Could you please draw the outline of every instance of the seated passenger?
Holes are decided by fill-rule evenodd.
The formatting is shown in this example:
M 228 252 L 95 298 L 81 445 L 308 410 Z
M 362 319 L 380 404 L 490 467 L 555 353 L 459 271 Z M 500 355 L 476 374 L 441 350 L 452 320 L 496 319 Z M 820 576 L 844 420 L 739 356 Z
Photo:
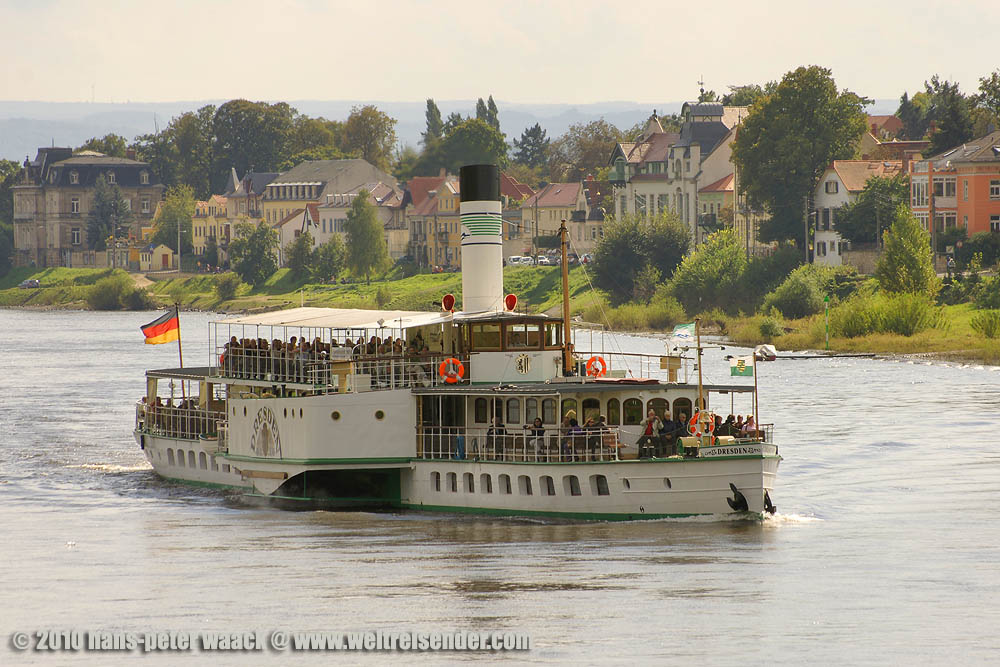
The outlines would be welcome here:
M 527 431 L 528 445 L 534 448 L 537 454 L 541 454 L 545 448 L 544 435 L 544 427 L 541 418 L 536 417 L 531 425 L 525 425 L 524 428 Z
M 652 458 L 655 454 L 659 436 L 659 432 L 662 426 L 661 421 L 653 409 L 648 409 L 647 417 L 641 424 L 643 430 L 642 434 L 636 444 L 638 449 L 640 458 Z

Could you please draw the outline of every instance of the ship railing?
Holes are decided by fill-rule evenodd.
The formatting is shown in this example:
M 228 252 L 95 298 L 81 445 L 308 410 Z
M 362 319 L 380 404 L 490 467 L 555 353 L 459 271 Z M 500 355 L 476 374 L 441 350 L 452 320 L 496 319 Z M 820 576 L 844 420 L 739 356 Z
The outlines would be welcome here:
M 216 377 L 277 385 L 307 385 L 314 390 L 323 393 L 349 392 L 436 386 L 447 384 L 467 383 L 470 375 L 470 361 L 468 356 L 438 354 L 369 356 L 351 355 L 335 355 L 330 358 L 312 355 L 301 355 L 297 357 L 275 357 L 237 350 L 224 352 L 220 357 L 223 363 L 213 368 L 212 375 Z M 448 382 L 448 377 L 440 373 L 440 364 L 448 359 L 456 359 L 465 367 L 462 377 L 454 376 L 454 382 Z M 458 370 L 449 365 L 445 370 Z
M 416 428 L 418 459 L 470 459 L 483 461 L 561 463 L 592 461 L 615 461 L 623 458 L 622 450 L 625 446 L 621 439 L 621 432 L 617 427 L 605 426 L 599 429 L 561 428 L 546 428 L 542 434 L 536 434 L 531 429 L 508 425 L 499 431 L 488 427 L 456 427 L 423 425 Z
M 219 436 L 220 426 L 225 424 L 226 415 L 224 411 L 203 409 L 196 407 L 177 407 L 166 405 L 149 405 L 143 402 L 138 402 L 136 411 L 137 427 L 142 433 L 182 439 L 201 439 L 210 440 Z
M 603 351 L 586 351 L 577 349 L 574 352 L 578 375 L 582 377 L 587 376 L 586 364 L 592 357 L 599 357 L 603 359 L 606 365 L 606 375 L 613 377 L 625 377 L 666 379 L 669 375 L 667 355 L 656 355 L 652 354 Z

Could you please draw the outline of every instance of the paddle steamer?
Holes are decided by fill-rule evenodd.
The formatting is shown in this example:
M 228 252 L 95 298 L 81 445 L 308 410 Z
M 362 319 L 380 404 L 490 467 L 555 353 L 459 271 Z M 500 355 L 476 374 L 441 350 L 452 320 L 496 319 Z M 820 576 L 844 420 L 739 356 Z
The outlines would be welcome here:
M 499 171 L 492 165 L 463 166 L 460 178 L 464 309 L 454 312 L 454 298 L 444 297 L 441 312 L 302 308 L 224 319 L 209 325 L 214 347 L 207 367 L 149 370 L 145 396 L 136 404 L 135 439 L 158 475 L 169 480 L 231 488 L 290 507 L 379 508 L 610 520 L 625 520 L 741 512 L 752 517 L 775 511 L 771 498 L 780 457 L 768 424 L 741 437 L 713 434 L 712 401 L 728 403 L 734 394 L 753 395 L 753 385 L 705 385 L 678 378 L 683 358 L 574 350 L 566 294 L 562 318 L 516 312 L 516 299 L 503 295 Z M 647 411 L 683 424 L 683 431 L 642 438 Z M 567 240 L 563 223 L 564 293 Z M 175 400 L 161 398 L 168 383 Z

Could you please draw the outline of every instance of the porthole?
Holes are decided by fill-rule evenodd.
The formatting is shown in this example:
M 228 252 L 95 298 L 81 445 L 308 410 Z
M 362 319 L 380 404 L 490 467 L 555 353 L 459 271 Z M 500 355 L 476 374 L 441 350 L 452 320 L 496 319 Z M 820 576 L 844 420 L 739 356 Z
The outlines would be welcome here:
M 299 418 L 302 418 L 303 416 L 303 410 L 304 409 L 300 408 L 299 413 Z
M 380 420 L 384 419 L 385 415 L 384 411 L 378 409 L 375 413 L 375 419 Z
M 333 411 L 331 414 L 331 419 L 335 421 L 339 420 L 341 416 L 340 412 L 338 411 Z
M 667 489 L 671 489 L 672 488 L 672 484 L 670 479 L 668 478 L 664 478 L 664 485 Z
M 286 419 L 288 417 L 288 413 L 287 408 L 284 408 L 283 411 L 283 415 Z
M 247 415 L 247 410 L 245 406 L 243 408 L 243 416 L 246 417 Z
M 626 478 L 623 478 L 623 485 L 625 489 L 630 489 L 630 480 Z

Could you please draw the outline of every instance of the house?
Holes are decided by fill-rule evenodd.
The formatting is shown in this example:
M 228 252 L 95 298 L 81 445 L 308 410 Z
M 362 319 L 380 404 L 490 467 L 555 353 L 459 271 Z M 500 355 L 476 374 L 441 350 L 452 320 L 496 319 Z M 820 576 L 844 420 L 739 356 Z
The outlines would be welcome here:
M 614 197 L 615 205 L 613 213 L 617 217 L 629 214 L 648 214 L 654 216 L 669 207 L 670 190 L 668 173 L 670 148 L 680 137 L 679 133 L 664 131 L 654 110 L 638 140 L 634 142 L 620 142 L 614 147 L 609 161 L 610 165 L 609 179 L 615 190 Z
M 459 180 L 453 176 L 444 176 L 434 189 L 426 190 L 426 195 L 422 201 L 407 211 L 407 218 L 411 235 L 416 234 L 418 239 L 410 245 L 415 261 L 421 266 L 437 266 L 455 268 L 461 268 L 461 229 Z
M 558 234 L 562 219 L 567 222 L 567 226 L 572 228 L 574 223 L 585 224 L 589 213 L 585 189 L 581 182 L 573 183 L 550 183 L 526 199 L 521 205 L 523 222 L 534 238 L 552 237 Z
M 397 188 L 396 179 L 362 159 L 306 161 L 281 174 L 264 186 L 264 192 L 260 204 L 263 219 L 271 224 L 277 224 L 295 210 L 304 208 L 308 204 L 325 204 L 327 194 L 347 193 L 366 183 L 381 182 Z
M 812 262 L 832 266 L 838 266 L 844 263 L 843 254 L 850 249 L 850 244 L 836 232 L 836 211 L 843 205 L 855 201 L 869 179 L 877 177 L 891 178 L 905 171 L 903 161 L 855 160 L 835 160 L 825 171 L 819 181 L 813 196 L 813 209 L 810 214 L 815 217 Z
M 160 244 L 150 244 L 140 250 L 138 268 L 140 272 L 168 271 L 176 268 L 175 253 L 170 247 Z
M 242 179 L 238 178 L 235 168 L 231 168 L 230 176 L 223 196 L 226 200 L 227 207 L 226 216 L 230 221 L 234 221 L 243 219 L 255 221 L 262 219 L 263 215 L 261 204 L 266 186 L 281 174 L 274 172 L 257 172 L 249 171 L 245 173 Z
M 206 201 L 195 201 L 195 213 L 192 219 L 192 247 L 195 255 L 204 256 L 208 239 L 214 237 L 217 248 L 227 248 L 232 237 L 231 224 L 228 214 L 228 201 L 226 197 L 219 195 L 213 195 Z M 220 258 L 207 258 L 206 262 L 214 266 Z
M 961 225 L 965 227 L 968 235 L 984 232 L 1000 233 L 1000 130 L 994 132 L 923 160 L 914 161 L 910 170 L 911 192 L 911 208 L 926 230 L 932 214 L 934 222 L 933 234 Z
M 293 210 L 281 220 L 273 226 L 278 236 L 277 260 L 279 268 L 287 265 L 287 255 L 286 248 L 292 243 L 306 230 L 311 230 L 319 225 L 319 213 L 317 204 L 307 204 L 305 207 Z
M 399 260 L 408 253 L 409 232 L 402 209 L 403 193 L 396 187 L 380 182 L 362 184 L 346 193 L 326 195 L 326 203 L 317 206 L 319 224 L 309 229 L 317 246 L 323 244 L 336 234 L 341 236 L 346 244 L 346 233 L 345 224 L 348 213 L 358 195 L 363 191 L 368 192 L 368 201 L 375 206 L 383 226 L 388 254 L 393 261 Z
M 92 206 L 97 179 L 102 176 L 110 183 L 117 185 L 133 215 L 131 226 L 124 234 L 138 240 L 142 226 L 151 224 L 153 213 L 163 194 L 164 188 L 147 163 L 136 160 L 134 151 L 128 151 L 126 158 L 111 157 L 94 151 L 83 151 L 74 155 L 70 148 L 44 147 L 39 149 L 35 161 L 25 160 L 18 182 L 12 187 L 14 210 L 14 266 L 54 267 L 59 266 L 99 266 L 118 265 L 117 259 L 102 262 L 90 248 L 87 236 L 88 219 Z M 126 249 L 123 256 L 127 262 L 127 237 L 117 243 Z
M 903 130 L 904 126 L 902 120 L 898 117 L 894 115 L 869 115 L 867 118 L 867 126 L 871 134 L 881 142 L 890 141 L 897 138 Z

